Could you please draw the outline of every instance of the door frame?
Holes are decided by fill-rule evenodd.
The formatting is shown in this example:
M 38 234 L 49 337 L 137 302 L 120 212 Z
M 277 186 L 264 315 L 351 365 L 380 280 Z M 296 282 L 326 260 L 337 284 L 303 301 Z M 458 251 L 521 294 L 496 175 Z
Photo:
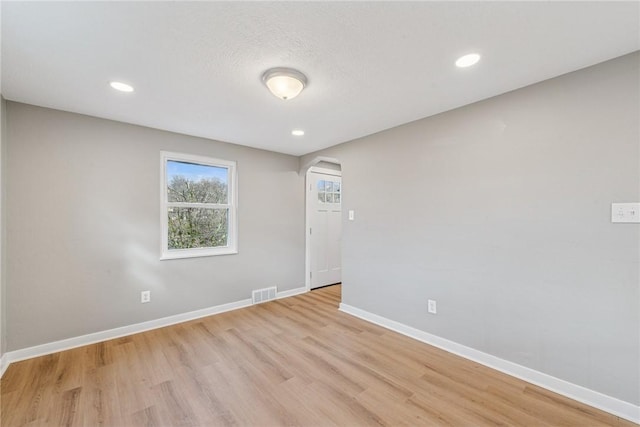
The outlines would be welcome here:
M 311 288 L 311 243 L 310 233 L 311 223 L 311 215 L 313 208 L 310 196 L 311 191 L 310 187 L 311 183 L 311 173 L 318 173 L 342 177 L 342 171 L 313 166 L 309 166 L 305 174 L 305 290 L 310 292 Z M 339 166 L 340 166 L 340 162 L 330 162 Z M 323 159 L 318 161 L 327 161 Z

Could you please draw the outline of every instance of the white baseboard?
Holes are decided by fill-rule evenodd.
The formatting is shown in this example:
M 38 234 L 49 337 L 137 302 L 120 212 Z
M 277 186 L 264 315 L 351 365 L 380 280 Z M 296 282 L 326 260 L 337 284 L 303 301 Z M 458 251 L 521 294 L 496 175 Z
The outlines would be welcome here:
M 6 356 L 6 353 L 0 357 L 0 377 L 1 379 L 9 364 L 8 359 Z
M 240 301 L 224 304 L 144 322 L 94 333 L 35 346 L 5 353 L 8 363 L 11 363 L 45 355 L 91 344 L 168 326 L 204 317 L 246 307 L 252 305 L 251 299 L 246 299 Z
M 305 286 L 301 287 L 290 290 L 279 292 L 277 294 L 277 299 L 279 299 L 293 296 L 301 294 L 307 292 L 307 290 Z
M 369 312 L 346 304 L 340 303 L 340 310 L 346 313 L 423 342 L 497 370 L 583 403 L 636 423 L 640 423 L 640 407 L 632 404 L 534 370 L 480 351 L 437 336 Z
M 72 338 L 57 341 L 9 352 L 5 353 L 0 359 L 0 379 L 10 363 L 28 359 L 83 346 L 168 326 L 250 306 L 253 304 L 250 298 L 238 301 L 153 320 Z M 307 291 L 305 287 L 301 287 L 277 293 L 277 299 L 284 298 L 303 293 Z

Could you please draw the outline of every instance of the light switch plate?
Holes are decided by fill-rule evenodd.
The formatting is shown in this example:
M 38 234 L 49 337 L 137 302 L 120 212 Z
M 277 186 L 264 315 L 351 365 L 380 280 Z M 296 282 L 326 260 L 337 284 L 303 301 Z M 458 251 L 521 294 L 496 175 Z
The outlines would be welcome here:
M 353 221 L 355 217 L 355 215 L 354 210 L 349 210 L 348 213 L 348 219 L 351 221 Z
M 640 203 L 612 203 L 611 208 L 611 221 L 614 223 L 640 223 Z

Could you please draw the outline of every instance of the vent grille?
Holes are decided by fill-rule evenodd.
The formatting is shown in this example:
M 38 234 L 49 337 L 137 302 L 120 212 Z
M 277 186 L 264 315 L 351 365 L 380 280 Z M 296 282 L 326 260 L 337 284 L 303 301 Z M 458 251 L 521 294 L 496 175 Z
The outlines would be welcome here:
M 270 288 L 265 288 L 252 291 L 252 304 L 256 304 L 276 299 L 277 291 L 277 287 L 268 287 Z

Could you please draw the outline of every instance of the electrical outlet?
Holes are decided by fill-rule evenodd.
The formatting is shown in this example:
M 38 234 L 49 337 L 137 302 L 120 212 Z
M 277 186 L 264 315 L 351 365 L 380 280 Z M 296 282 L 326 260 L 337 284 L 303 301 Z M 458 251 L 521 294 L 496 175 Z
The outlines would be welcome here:
M 142 291 L 141 294 L 141 303 L 146 303 L 150 302 L 151 298 L 151 293 L 148 289 L 147 291 Z
M 428 312 L 431 314 L 437 314 L 437 304 L 435 300 L 428 299 Z
M 640 223 L 640 203 L 611 203 L 611 221 L 614 223 Z

